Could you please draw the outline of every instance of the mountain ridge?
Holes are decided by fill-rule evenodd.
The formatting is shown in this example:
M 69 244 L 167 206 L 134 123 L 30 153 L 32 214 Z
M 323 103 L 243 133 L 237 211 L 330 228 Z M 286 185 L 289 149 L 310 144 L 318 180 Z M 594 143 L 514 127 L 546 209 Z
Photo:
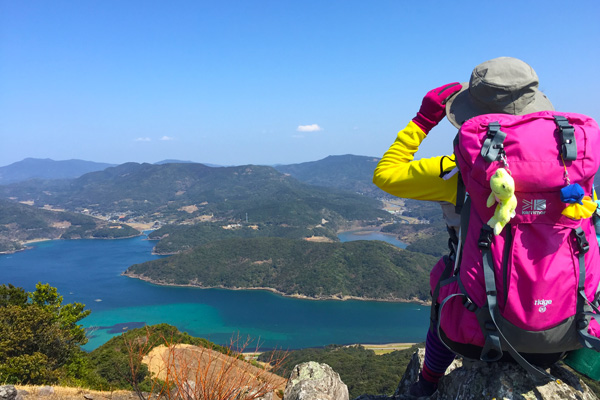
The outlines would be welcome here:
M 252 165 L 214 168 L 195 163 L 155 165 L 151 164 L 125 163 L 105 170 L 92 172 L 71 180 L 33 180 L 1 186 L 0 197 L 32 202 L 39 207 L 47 205 L 72 211 L 86 210 L 103 214 L 112 213 L 163 217 L 175 222 L 197 218 L 207 214 L 219 218 L 243 220 L 247 212 L 254 217 L 254 222 L 267 221 L 281 222 L 292 213 L 296 219 L 310 219 L 312 224 L 319 224 L 321 219 L 316 216 L 322 208 L 332 209 L 348 219 L 357 219 L 368 214 L 372 217 L 386 217 L 386 213 L 380 210 L 381 203 L 355 194 L 312 186 L 285 175 L 270 167 Z M 295 206 L 297 210 L 286 210 Z
M 0 168 L 0 185 L 24 181 L 31 179 L 61 179 L 76 178 L 87 173 L 104 169 L 115 165 L 114 164 L 94 162 L 76 159 L 57 161 L 51 159 L 25 158 L 25 159 Z

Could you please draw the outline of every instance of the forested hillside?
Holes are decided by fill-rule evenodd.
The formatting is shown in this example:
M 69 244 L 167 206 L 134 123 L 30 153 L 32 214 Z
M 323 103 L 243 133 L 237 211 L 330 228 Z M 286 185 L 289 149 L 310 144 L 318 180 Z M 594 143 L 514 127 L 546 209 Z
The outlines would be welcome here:
M 39 209 L 31 206 L 0 199 L 0 252 L 11 252 L 23 249 L 25 241 L 47 239 L 114 238 L 119 238 L 135 236 L 140 234 L 140 232 L 124 224 L 110 222 L 80 214 Z
M 175 254 L 212 241 L 234 238 L 269 237 L 275 237 L 293 239 L 303 239 L 317 237 L 322 241 L 338 241 L 335 231 L 339 227 L 340 217 L 334 218 L 330 216 L 326 223 L 316 224 L 305 223 L 301 225 L 279 224 L 268 223 L 248 224 L 243 223 L 228 227 L 220 223 L 206 223 L 190 225 L 168 225 L 148 234 L 149 239 L 158 240 L 154 248 L 154 253 L 164 255 Z
M 125 275 L 167 285 L 190 285 L 202 287 L 245 288 L 270 288 L 286 295 L 299 295 L 314 298 L 337 298 L 352 297 L 383 300 L 427 301 L 429 297 L 428 279 L 430 268 L 438 261 L 435 257 L 399 249 L 389 244 L 377 241 L 361 241 L 341 243 L 317 243 L 306 241 L 277 238 L 253 238 L 249 239 L 231 239 L 211 242 L 174 256 L 134 265 L 128 268 Z
M 288 174 L 303 182 L 319 186 L 341 189 L 366 195 L 372 197 L 385 197 L 390 196 L 378 188 L 372 183 L 373 173 L 379 159 L 375 157 L 352 155 L 345 155 L 329 156 L 321 160 L 296 164 L 282 165 L 274 166 L 279 171 Z

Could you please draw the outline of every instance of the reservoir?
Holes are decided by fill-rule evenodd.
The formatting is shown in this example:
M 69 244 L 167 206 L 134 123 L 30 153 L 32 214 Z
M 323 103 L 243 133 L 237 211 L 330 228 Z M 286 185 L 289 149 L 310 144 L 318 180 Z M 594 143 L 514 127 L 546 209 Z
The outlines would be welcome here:
M 0 284 L 12 284 L 28 291 L 34 290 L 37 282 L 47 283 L 57 288 L 65 303 L 82 302 L 93 313 L 80 322 L 88 329 L 89 342 L 84 349 L 92 350 L 125 330 L 147 324 L 168 323 L 194 336 L 204 337 L 219 344 L 227 344 L 233 336 L 249 337 L 263 350 L 275 348 L 292 349 L 324 346 L 330 344 L 412 342 L 424 342 L 429 318 L 429 307 L 417 304 L 362 301 L 318 301 L 283 297 L 267 291 L 184 288 L 159 286 L 120 275 L 129 265 L 159 258 L 151 253 L 154 243 L 142 236 L 129 239 L 113 240 L 61 240 L 36 243 L 31 250 L 0 256 Z M 342 241 L 357 239 L 351 236 Z

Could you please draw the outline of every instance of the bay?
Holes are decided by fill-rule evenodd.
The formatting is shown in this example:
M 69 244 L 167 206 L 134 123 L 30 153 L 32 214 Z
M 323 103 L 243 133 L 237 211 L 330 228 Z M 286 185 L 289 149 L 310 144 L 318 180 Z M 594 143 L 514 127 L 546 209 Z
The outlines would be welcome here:
M 124 331 L 147 324 L 168 323 L 194 336 L 204 337 L 219 344 L 228 344 L 233 336 L 250 337 L 262 350 L 275 348 L 292 349 L 324 346 L 330 344 L 420 342 L 424 340 L 428 324 L 429 307 L 416 304 L 363 301 L 318 301 L 285 297 L 263 290 L 233 290 L 159 286 L 120 275 L 126 268 L 133 264 L 159 258 L 151 253 L 154 242 L 142 237 L 116 240 L 94 240 L 50 241 L 33 244 L 32 249 L 14 254 L 0 256 L 0 283 L 11 283 L 29 291 L 34 290 L 37 282 L 48 283 L 57 288 L 66 302 L 82 302 L 93 312 L 81 322 L 88 329 L 89 343 L 83 348 L 91 350 Z
M 406 248 L 407 244 L 404 243 L 397 239 L 395 235 L 385 234 L 379 231 L 363 230 L 359 230 L 353 231 L 342 232 L 338 234 L 338 238 L 339 238 L 341 242 L 353 241 L 362 240 L 378 240 L 386 242 L 400 248 Z

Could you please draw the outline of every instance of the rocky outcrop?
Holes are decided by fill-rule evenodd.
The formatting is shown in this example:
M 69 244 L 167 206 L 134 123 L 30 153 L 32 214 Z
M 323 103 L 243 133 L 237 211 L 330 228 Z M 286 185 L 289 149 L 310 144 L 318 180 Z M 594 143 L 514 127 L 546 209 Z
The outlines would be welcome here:
M 597 396 L 582 382 L 573 374 L 563 367 L 556 365 L 551 368 L 550 373 L 559 380 L 538 384 L 518 365 L 511 363 L 496 363 L 472 362 L 463 364 L 460 360 L 456 359 L 440 382 L 438 390 L 430 399 L 437 400 L 464 399 L 462 400 L 499 399 L 555 400 L 559 399 L 598 400 Z M 386 399 L 393 400 L 413 399 L 408 394 L 408 389 L 413 382 L 415 382 L 423 362 L 424 349 L 420 349 L 413 357 L 402 380 L 393 396 Z M 370 397 L 361 397 L 360 400 L 366 400 Z
M 580 400 L 598 400 L 597 396 L 581 381 L 573 373 L 558 365 L 552 367 L 549 372 L 559 380 L 536 384 L 522 368 L 513 363 L 497 363 L 471 362 L 463 364 L 460 360 L 455 360 L 440 382 L 438 390 L 429 400 L 477 400 L 486 399 L 545 400 L 567 399 Z M 348 399 L 347 388 L 339 379 L 339 375 L 325 364 L 319 364 L 312 362 L 296 366 L 285 391 L 284 400 L 337 400 Z M 420 349 L 413 357 L 398 387 L 392 396 L 369 394 L 362 395 L 354 400 L 411 400 L 416 398 L 408 394 L 410 386 L 417 380 L 423 361 L 424 349 Z M 345 398 L 340 393 L 340 388 L 345 391 Z
M 328 365 L 315 362 L 307 362 L 294 367 L 284 393 L 284 400 L 349 400 L 348 388 L 341 380 L 338 374 Z
M 3 385 L 5 386 L 0 386 L 0 400 L 15 400 L 17 396 L 17 392 L 16 388 L 12 385 Z

